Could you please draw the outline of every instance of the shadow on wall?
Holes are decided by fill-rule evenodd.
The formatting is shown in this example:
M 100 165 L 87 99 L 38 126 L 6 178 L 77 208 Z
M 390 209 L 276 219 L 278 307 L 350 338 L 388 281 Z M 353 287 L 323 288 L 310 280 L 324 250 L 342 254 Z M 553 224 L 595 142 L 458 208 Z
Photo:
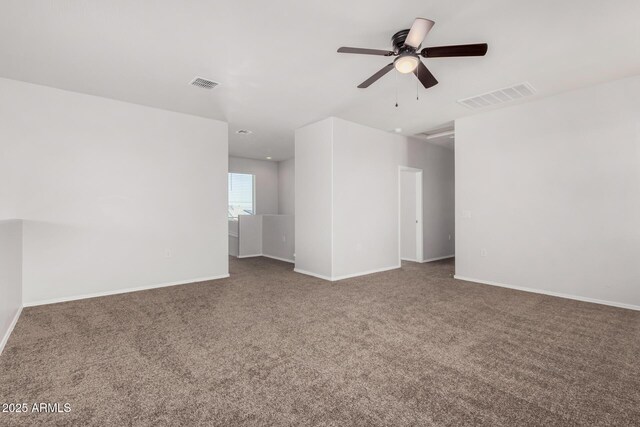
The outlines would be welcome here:
M 12 220 L 0 220 L 0 353 L 1 353 L 20 315 L 22 308 L 22 260 L 23 224 L 21 220 L 14 219 Z

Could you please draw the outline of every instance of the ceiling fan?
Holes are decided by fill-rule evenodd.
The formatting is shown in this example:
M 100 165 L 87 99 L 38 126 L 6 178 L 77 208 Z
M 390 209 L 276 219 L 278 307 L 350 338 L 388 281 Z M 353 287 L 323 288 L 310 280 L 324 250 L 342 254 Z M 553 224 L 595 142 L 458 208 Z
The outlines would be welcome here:
M 435 22 L 424 18 L 416 18 L 411 28 L 397 32 L 392 37 L 393 50 L 384 50 L 348 47 L 340 47 L 337 52 L 381 56 L 396 57 L 393 62 L 388 64 L 359 85 L 358 88 L 367 88 L 394 68 L 404 74 L 413 72 L 425 88 L 435 86 L 438 82 L 420 59 L 420 55 L 425 58 L 444 57 L 482 56 L 486 54 L 488 46 L 486 43 L 432 47 L 427 47 L 419 51 L 421 45 Z

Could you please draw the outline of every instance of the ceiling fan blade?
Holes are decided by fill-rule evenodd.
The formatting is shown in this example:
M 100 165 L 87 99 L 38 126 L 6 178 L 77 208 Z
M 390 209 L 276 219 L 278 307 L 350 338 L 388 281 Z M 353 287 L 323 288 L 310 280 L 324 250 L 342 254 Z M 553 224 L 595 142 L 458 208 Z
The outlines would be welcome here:
M 394 52 L 385 50 L 369 49 L 365 48 L 345 47 L 340 47 L 336 52 L 343 53 L 362 54 L 367 55 L 390 56 L 394 55 Z
M 405 40 L 404 44 L 412 47 L 418 49 L 433 26 L 436 22 L 423 18 L 416 18 Z
M 368 87 L 386 74 L 394 68 L 394 64 L 390 63 L 377 72 L 358 86 L 358 88 L 366 88 Z
M 434 47 L 429 47 L 422 49 L 421 54 L 424 57 L 453 57 L 476 56 L 483 56 L 487 53 L 488 46 L 485 42 L 478 44 L 458 45 Z
M 413 72 L 417 77 L 425 88 L 429 88 L 438 84 L 438 81 L 422 62 L 421 60 L 417 67 Z

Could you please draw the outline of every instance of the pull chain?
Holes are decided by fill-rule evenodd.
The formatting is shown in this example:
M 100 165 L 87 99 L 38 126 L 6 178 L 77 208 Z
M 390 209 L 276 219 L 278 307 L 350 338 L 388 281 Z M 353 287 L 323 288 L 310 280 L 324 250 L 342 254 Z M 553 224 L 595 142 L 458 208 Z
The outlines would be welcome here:
M 416 71 L 416 76 L 418 77 L 416 83 L 416 99 L 418 102 L 419 98 L 419 73 L 420 67 L 418 67 Z
M 396 69 L 395 76 L 395 91 L 396 99 L 395 106 L 397 109 L 398 105 L 398 72 Z

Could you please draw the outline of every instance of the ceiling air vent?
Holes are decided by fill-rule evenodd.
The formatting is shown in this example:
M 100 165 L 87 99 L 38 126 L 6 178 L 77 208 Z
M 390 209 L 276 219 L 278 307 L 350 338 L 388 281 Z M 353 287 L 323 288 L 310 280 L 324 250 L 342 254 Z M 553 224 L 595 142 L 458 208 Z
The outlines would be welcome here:
M 211 80 L 199 77 L 195 77 L 190 83 L 192 85 L 200 88 L 207 89 L 212 89 L 220 83 L 215 82 Z
M 459 100 L 457 102 L 471 109 L 478 109 L 504 103 L 521 98 L 530 96 L 536 93 L 536 91 L 527 81 L 513 86 L 489 92 L 479 95 Z

